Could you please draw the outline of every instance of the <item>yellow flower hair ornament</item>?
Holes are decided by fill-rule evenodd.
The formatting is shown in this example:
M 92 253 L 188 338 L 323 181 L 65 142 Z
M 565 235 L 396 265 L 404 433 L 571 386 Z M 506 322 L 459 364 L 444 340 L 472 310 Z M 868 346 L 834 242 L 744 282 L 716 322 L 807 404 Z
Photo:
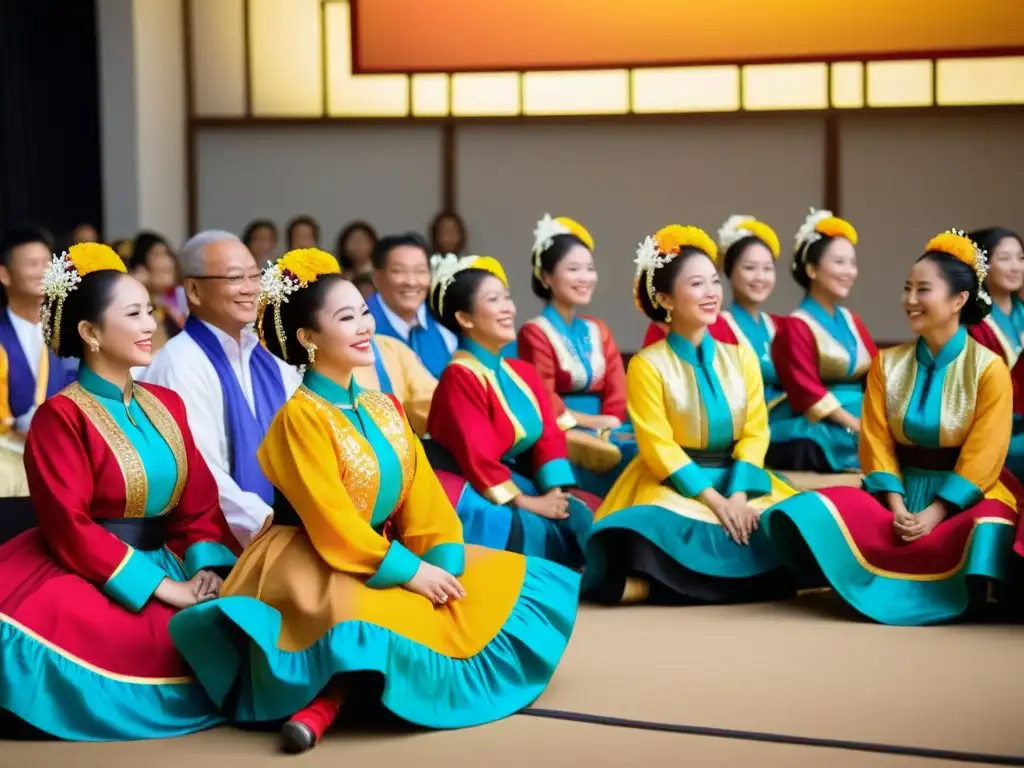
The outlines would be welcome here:
M 508 288 L 508 282 L 506 273 L 498 260 L 489 256 L 469 255 L 461 258 L 453 254 L 435 254 L 430 261 L 432 276 L 430 295 L 434 295 L 436 290 L 436 313 L 440 316 L 443 312 L 444 295 L 453 282 L 458 273 L 470 268 L 481 269 L 490 273 L 499 279 Z
M 541 255 L 553 244 L 555 236 L 564 235 L 572 235 L 578 238 L 592 252 L 595 247 L 595 241 L 587 229 L 573 219 L 566 217 L 553 218 L 547 212 L 542 219 L 538 221 L 534 230 L 534 242 L 532 250 L 533 262 L 533 274 L 539 281 L 541 277 Z
M 713 240 L 702 229 L 692 226 L 670 225 L 661 229 L 653 236 L 648 236 L 638 247 L 635 260 L 636 270 L 634 281 L 634 296 L 639 305 L 639 286 L 642 277 L 645 281 L 646 292 L 653 307 L 659 306 L 653 284 L 654 272 L 672 261 L 685 247 L 692 247 L 704 253 L 717 265 L 718 250 Z
M 829 210 L 817 210 L 812 207 L 802 226 L 796 233 L 794 247 L 794 257 L 792 268 L 794 272 L 801 267 L 805 259 L 808 248 L 823 237 L 842 237 L 850 241 L 855 246 L 858 242 L 858 236 L 854 227 L 847 221 L 837 217 Z
M 127 269 L 123 261 L 113 249 L 105 244 L 86 242 L 74 245 L 67 251 L 58 256 L 54 254 L 44 273 L 42 287 L 45 298 L 41 312 L 41 322 L 45 343 L 55 351 L 60 347 L 60 327 L 64 302 L 72 291 L 76 290 L 84 277 L 94 272 L 111 271 L 126 273 Z
M 751 216 L 745 215 L 732 215 L 722 226 L 718 231 L 718 241 L 720 249 L 724 252 L 737 242 L 748 237 L 754 237 L 762 241 L 769 249 L 774 259 L 779 259 L 781 249 L 779 239 L 775 231 L 771 227 Z
M 287 302 L 290 295 L 314 282 L 324 275 L 337 274 L 341 272 L 338 262 L 332 255 L 319 249 L 311 248 L 291 250 L 275 262 L 269 262 L 261 273 L 257 330 L 261 344 L 266 347 L 264 327 L 264 318 L 267 307 L 273 305 L 275 330 L 283 358 L 287 363 L 286 342 L 281 319 L 281 305 Z
M 977 278 L 979 289 L 978 296 L 981 301 L 990 305 L 992 301 L 990 296 L 984 289 L 984 282 L 987 278 L 988 270 L 987 252 L 970 239 L 964 230 L 952 229 L 932 238 L 926 245 L 925 252 L 935 252 L 944 253 L 962 262 L 973 269 Z

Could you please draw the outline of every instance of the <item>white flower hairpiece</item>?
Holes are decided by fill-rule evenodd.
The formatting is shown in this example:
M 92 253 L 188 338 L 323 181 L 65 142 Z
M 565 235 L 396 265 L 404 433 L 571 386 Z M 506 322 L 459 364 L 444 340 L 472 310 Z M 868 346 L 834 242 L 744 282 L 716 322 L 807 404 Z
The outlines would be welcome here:
M 560 222 L 555 219 L 547 212 L 540 221 L 538 221 L 534 230 L 534 242 L 532 252 L 535 259 L 548 248 L 553 244 L 554 236 L 571 234 L 570 229 Z
M 634 262 L 636 266 L 635 281 L 643 275 L 645 276 L 645 285 L 648 296 L 653 306 L 658 307 L 658 303 L 653 285 L 653 279 L 655 271 L 671 261 L 674 255 L 661 254 L 653 237 L 648 235 L 638 246 Z
M 804 250 L 823 236 L 815 229 L 820 222 L 833 217 L 834 214 L 828 210 L 818 210 L 812 207 L 809 213 L 801 227 L 798 230 L 795 237 L 795 250 L 799 251 Z
M 51 321 L 51 306 L 57 306 L 57 322 L 59 322 L 61 309 L 64 301 L 71 292 L 77 289 L 78 285 L 83 279 L 75 268 L 66 250 L 59 256 L 54 254 L 43 275 L 42 288 L 45 298 L 41 312 L 41 323 L 45 344 L 50 345 L 54 332 L 54 325 Z
M 474 255 L 459 257 L 454 254 L 449 253 L 444 255 L 436 254 L 430 258 L 430 265 L 432 273 L 431 293 L 437 292 L 437 314 L 441 315 L 443 311 L 443 304 L 445 294 L 459 272 L 471 266 L 478 257 Z
M 300 280 L 285 274 L 277 262 L 268 261 L 260 277 L 259 311 L 258 315 L 257 332 L 261 341 L 265 345 L 264 317 L 266 309 L 269 305 L 273 305 L 275 330 L 283 360 L 287 363 L 287 347 L 281 317 L 281 305 L 288 302 L 288 296 L 301 288 Z
M 755 220 L 753 216 L 745 215 L 731 215 L 718 231 L 718 235 L 719 247 L 724 251 L 728 250 L 733 244 L 746 237 L 753 236 L 754 233 L 739 226 L 743 223 Z

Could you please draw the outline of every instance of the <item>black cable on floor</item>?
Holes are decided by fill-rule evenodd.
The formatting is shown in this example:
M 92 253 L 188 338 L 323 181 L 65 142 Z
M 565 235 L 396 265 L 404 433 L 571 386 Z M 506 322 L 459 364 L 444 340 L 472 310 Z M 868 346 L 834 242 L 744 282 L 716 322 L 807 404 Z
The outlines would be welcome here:
M 731 739 L 850 750 L 855 751 L 912 756 L 931 759 L 999 765 L 1024 766 L 1024 756 L 1009 756 L 920 747 L 810 737 L 700 726 L 653 722 L 548 709 L 530 708 L 521 711 L 521 714 L 543 718 L 607 726 Z

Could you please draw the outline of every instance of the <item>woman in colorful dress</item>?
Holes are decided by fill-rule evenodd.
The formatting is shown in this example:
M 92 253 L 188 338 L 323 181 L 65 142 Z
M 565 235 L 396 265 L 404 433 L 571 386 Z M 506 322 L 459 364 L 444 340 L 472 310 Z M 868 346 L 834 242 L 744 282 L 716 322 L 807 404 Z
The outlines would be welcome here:
M 631 360 L 627 374 L 627 402 L 640 453 L 627 467 L 599 509 L 586 548 L 583 594 L 599 602 L 707 603 L 776 598 L 792 594 L 792 583 L 759 527 L 760 511 L 794 492 L 763 468 L 769 437 L 763 386 L 758 358 L 748 346 L 717 341 L 708 333 L 721 308 L 722 288 L 716 266 L 717 248 L 707 234 L 695 227 L 672 225 L 647 238 L 638 251 L 634 291 L 636 303 L 652 321 L 669 325 L 669 337 L 641 351 Z
M 130 368 L 150 363 L 155 326 L 146 288 L 125 273 L 124 262 L 108 246 L 88 243 L 73 246 L 66 256 L 55 257 L 45 275 L 44 335 L 58 356 L 81 358 L 78 380 L 39 406 L 27 438 L 24 463 L 39 525 L 0 546 L 0 707 L 47 734 L 70 740 L 130 740 L 179 736 L 224 722 L 171 643 L 167 625 L 177 610 L 215 597 L 222 581 L 215 571 L 232 567 L 238 547 L 220 511 L 216 483 L 194 443 L 181 399 L 167 388 L 132 383 Z
M 731 284 L 733 299 L 732 307 L 720 313 L 720 322 L 711 327 L 712 334 L 717 340 L 744 344 L 754 351 L 758 359 L 764 385 L 766 405 L 770 413 L 782 400 L 783 396 L 771 355 L 771 345 L 776 333 L 778 320 L 759 308 L 770 296 L 776 284 L 776 262 L 780 254 L 780 246 L 777 234 L 766 224 L 748 215 L 733 215 L 725 222 L 718 232 L 719 246 L 724 252 L 721 271 Z
M 571 219 L 546 215 L 538 223 L 534 233 L 531 285 L 533 293 L 547 303 L 542 314 L 523 325 L 518 334 L 518 358 L 534 366 L 549 393 L 553 411 L 560 426 L 566 429 L 570 460 L 574 465 L 580 487 L 599 496 L 605 495 L 627 462 L 637 454 L 631 427 L 626 422 L 625 370 L 620 352 L 607 326 L 595 317 L 578 315 L 578 310 L 590 303 L 598 280 L 593 257 L 594 240 L 587 230 Z
M 441 376 L 429 413 L 428 430 L 433 442 L 429 454 L 434 467 L 459 476 L 476 491 L 474 504 L 458 504 L 467 541 L 539 557 L 574 566 L 582 564 L 581 543 L 591 525 L 592 513 L 586 500 L 596 509 L 597 501 L 576 490 L 575 474 L 567 456 L 566 438 L 552 411 L 551 398 L 533 365 L 506 357 L 500 352 L 515 336 L 515 311 L 503 269 L 493 257 L 448 257 L 438 268 L 430 295 L 430 308 L 444 326 L 459 336 L 459 349 Z
M 933 238 L 911 270 L 901 300 L 917 341 L 884 350 L 873 362 L 868 374 L 859 457 L 865 474 L 864 489 L 835 488 L 801 494 L 769 509 L 762 521 L 777 549 L 794 563 L 816 562 L 818 570 L 848 603 L 870 619 L 887 624 L 920 625 L 952 620 L 964 613 L 973 596 L 985 597 L 984 581 L 1008 577 L 1017 514 L 1015 496 L 999 481 L 1010 440 L 1012 398 L 1009 372 L 999 356 L 972 339 L 965 328 L 983 321 L 992 304 L 984 289 L 985 255 L 961 232 L 951 231 Z M 971 581 L 981 583 L 976 593 Z
M 857 449 L 865 375 L 878 351 L 859 316 L 840 305 L 849 295 L 858 274 L 856 256 L 857 233 L 850 223 L 835 216 L 829 211 L 813 209 L 796 235 L 792 275 L 807 294 L 797 310 L 780 325 L 772 345 L 772 356 L 785 399 L 770 414 L 771 443 L 765 463 L 774 469 L 831 473 L 857 471 Z
M 388 395 L 359 388 L 352 371 L 373 364 L 374 321 L 357 287 L 342 279 L 336 259 L 321 250 L 292 251 L 264 271 L 259 328 L 262 342 L 285 362 L 307 364 L 303 383 L 274 420 L 258 453 L 260 465 L 279 493 L 272 522 L 249 545 L 216 599 L 179 614 L 171 626 L 172 637 L 211 696 L 241 723 L 289 718 L 281 731 L 286 749 L 299 752 L 316 745 L 343 705 L 360 708 L 366 694 L 402 719 L 430 728 L 465 727 L 502 718 L 531 703 L 546 686 L 567 644 L 575 619 L 579 577 L 557 564 L 463 544 L 459 522 L 397 402 Z

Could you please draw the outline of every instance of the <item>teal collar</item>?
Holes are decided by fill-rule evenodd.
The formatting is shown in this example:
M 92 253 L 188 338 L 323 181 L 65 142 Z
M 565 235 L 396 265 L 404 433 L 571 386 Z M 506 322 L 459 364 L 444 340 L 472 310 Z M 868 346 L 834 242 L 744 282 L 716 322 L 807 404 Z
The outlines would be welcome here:
M 303 383 L 309 390 L 338 407 L 352 409 L 362 391 L 357 384 L 353 375 L 348 390 L 341 386 L 329 378 L 313 370 L 306 370 L 303 379 Z
M 919 338 L 916 347 L 916 358 L 918 363 L 925 368 L 942 369 L 958 357 L 965 347 L 967 336 L 966 330 L 961 326 L 950 340 L 940 350 L 938 355 L 934 356 L 923 338 Z
M 698 347 L 688 340 L 674 332 L 670 332 L 667 338 L 668 344 L 681 359 L 692 365 L 708 365 L 714 360 L 714 341 L 707 329 Z
M 745 316 L 750 319 L 751 323 L 755 325 L 761 325 L 763 321 L 761 315 L 759 311 L 756 317 L 752 314 L 744 307 L 737 303 L 733 303 L 730 308 L 733 315 L 740 314 Z
M 500 369 L 502 359 L 500 354 L 496 354 L 489 351 L 481 345 L 467 337 L 462 336 L 459 343 L 460 348 L 474 356 L 489 369 L 496 371 Z
M 577 315 L 574 315 L 571 322 L 566 322 L 563 317 L 553 305 L 549 303 L 545 307 L 542 312 L 542 316 L 546 318 L 553 326 L 566 336 L 577 324 L 582 322 Z
M 78 373 L 78 383 L 87 391 L 96 397 L 127 405 L 132 401 L 132 381 L 129 376 L 127 389 L 123 391 L 113 384 L 99 375 L 83 363 L 80 367 Z
M 836 305 L 836 313 L 830 313 L 822 305 L 809 295 L 805 295 L 804 299 L 801 301 L 800 308 L 807 312 L 813 316 L 827 318 L 832 321 L 838 314 L 839 305 Z

